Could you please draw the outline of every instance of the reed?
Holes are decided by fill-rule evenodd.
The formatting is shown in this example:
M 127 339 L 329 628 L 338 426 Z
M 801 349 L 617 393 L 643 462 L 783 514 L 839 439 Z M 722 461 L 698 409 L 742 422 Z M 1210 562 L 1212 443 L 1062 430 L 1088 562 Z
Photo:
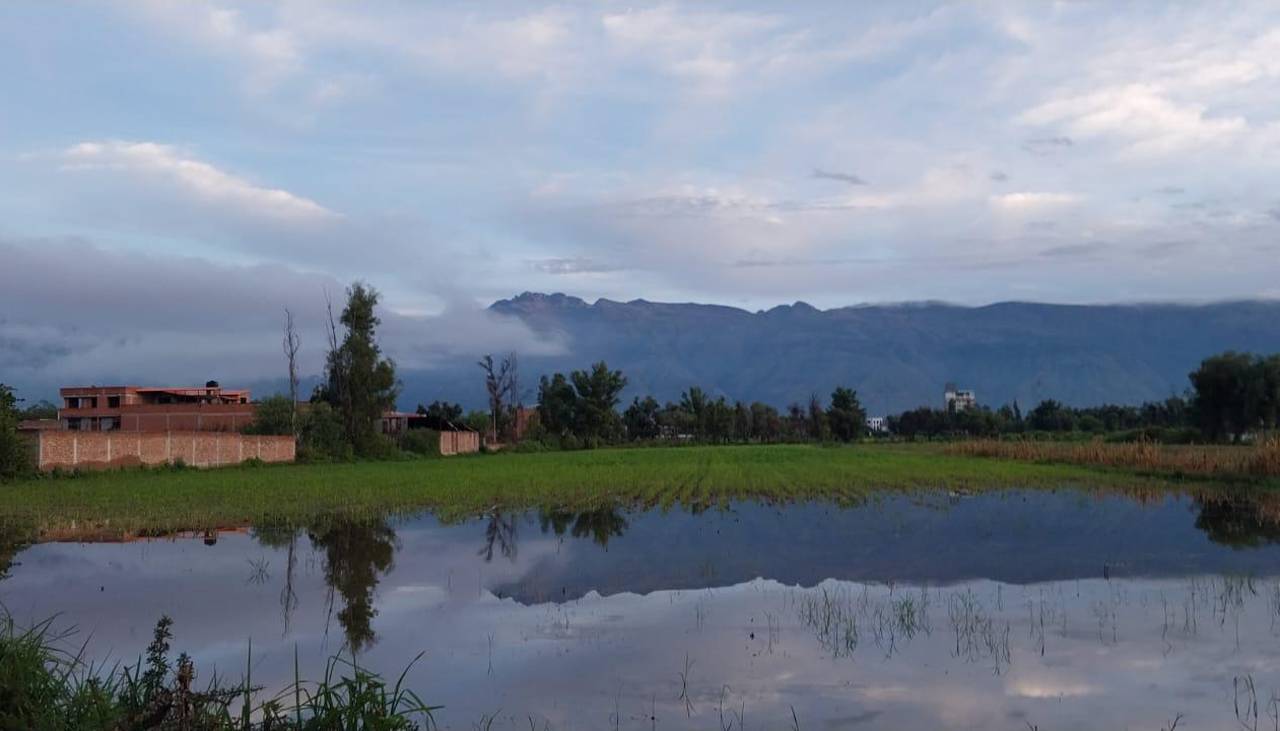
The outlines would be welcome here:
M 1267 480 L 1280 477 L 1280 437 L 1271 436 L 1251 445 L 1235 446 L 1207 445 L 1164 445 L 1154 442 L 1111 443 L 1098 440 L 1081 443 L 1025 441 L 975 440 L 951 444 L 944 448 L 945 453 L 956 456 L 991 458 L 1047 464 L 1066 464 L 1122 470 L 1148 475 L 1226 480 Z
M 133 731 L 293 731 L 332 729 L 407 731 L 435 726 L 432 714 L 440 706 L 430 706 L 403 684 L 412 662 L 393 684 L 358 666 L 353 657 L 334 656 L 328 660 L 321 681 L 310 683 L 302 680 L 296 660 L 294 683 L 275 694 L 268 694 L 247 675 L 238 683 L 226 684 L 214 676 L 203 691 L 195 688 L 195 664 L 185 653 L 170 663 L 171 619 L 161 617 L 145 656 L 132 666 L 99 666 L 83 661 L 83 644 L 73 653 L 65 649 L 75 630 L 56 630 L 54 618 L 22 628 L 7 613 L 0 616 L 0 728 L 86 731 L 126 729 Z

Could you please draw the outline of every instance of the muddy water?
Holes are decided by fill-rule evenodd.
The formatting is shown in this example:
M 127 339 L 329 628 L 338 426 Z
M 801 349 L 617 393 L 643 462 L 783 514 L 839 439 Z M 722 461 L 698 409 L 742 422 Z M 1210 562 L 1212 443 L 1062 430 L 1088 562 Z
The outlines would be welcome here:
M 430 516 L 362 521 L 319 519 L 304 527 L 260 526 L 220 534 L 108 543 L 43 543 L 21 551 L 0 586 L 0 600 L 20 621 L 60 614 L 61 623 L 77 625 L 94 658 L 135 659 L 161 613 L 175 618 L 175 649 L 191 652 L 204 672 L 241 677 L 251 638 L 254 681 L 283 683 L 291 677 L 295 647 L 305 668 L 319 668 L 325 656 L 354 648 L 360 663 L 394 676 L 420 652 L 407 682 L 428 701 L 445 705 L 436 720 L 446 729 L 497 728 L 769 729 L 1168 728 L 1181 713 L 1180 728 L 1274 728 L 1280 709 L 1280 532 L 1257 502 L 1168 496 L 1143 501 L 1074 491 L 1008 491 L 969 496 L 934 493 L 895 495 L 856 506 L 739 504 L 703 510 L 500 513 L 446 526 Z

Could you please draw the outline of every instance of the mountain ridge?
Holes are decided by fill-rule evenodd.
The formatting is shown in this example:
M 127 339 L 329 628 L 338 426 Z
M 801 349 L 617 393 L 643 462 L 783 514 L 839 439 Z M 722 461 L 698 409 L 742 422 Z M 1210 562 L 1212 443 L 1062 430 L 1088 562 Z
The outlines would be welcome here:
M 817 395 L 825 399 L 837 384 L 855 388 L 872 414 L 892 413 L 922 405 L 940 406 L 945 382 L 976 390 L 980 403 L 995 406 L 1016 401 L 1026 407 L 1048 397 L 1080 406 L 1104 403 L 1138 403 L 1182 393 L 1188 387 L 1187 375 L 1205 357 L 1226 350 L 1280 352 L 1280 300 L 1238 300 L 1206 304 L 1156 303 L 1089 305 L 1008 301 L 974 307 L 936 302 L 848 306 L 821 310 L 802 302 L 753 311 L 725 305 L 599 299 L 593 304 L 573 295 L 528 292 L 492 303 L 490 312 L 523 321 L 535 333 L 566 340 L 569 351 L 556 356 L 521 356 L 522 401 L 535 402 L 537 378 L 544 373 L 581 369 L 600 359 L 625 373 L 630 382 L 624 398 L 646 394 L 669 401 L 694 384 L 731 400 L 762 401 L 779 407 Z M 435 369 L 405 373 L 403 406 L 443 398 L 482 408 L 485 396 L 472 358 Z

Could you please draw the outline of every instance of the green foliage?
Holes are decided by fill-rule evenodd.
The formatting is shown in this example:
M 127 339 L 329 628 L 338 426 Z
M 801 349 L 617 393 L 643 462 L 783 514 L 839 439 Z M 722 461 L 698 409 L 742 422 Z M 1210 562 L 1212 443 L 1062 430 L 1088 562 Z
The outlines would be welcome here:
M 573 371 L 570 376 L 577 396 L 574 415 L 575 433 L 590 444 L 618 442 L 622 435 L 622 425 L 616 410 L 621 392 L 627 384 L 627 380 L 620 371 L 611 371 L 604 361 L 593 364 L 591 371 Z
M 345 438 L 356 454 L 362 456 L 378 456 L 385 453 L 385 440 L 380 440 L 376 425 L 384 412 L 393 408 L 399 391 L 394 362 L 382 357 L 376 338 L 376 328 L 381 323 L 375 312 L 379 299 L 377 291 L 358 281 L 347 289 L 347 302 L 339 321 L 345 329 L 345 335 L 341 343 L 328 354 L 326 365 L 326 384 L 320 395 L 340 414 Z
M 415 454 L 426 456 L 440 456 L 440 432 L 430 429 L 411 429 L 404 432 L 399 438 L 399 448 L 404 451 Z
M 623 420 L 627 435 L 631 440 L 650 440 L 655 439 L 660 435 L 661 427 L 659 420 L 661 406 L 653 397 L 647 396 L 643 401 L 638 397 L 634 398 L 632 403 L 623 414 Z
M 540 422 L 549 434 L 562 437 L 571 433 L 574 427 L 574 416 L 576 409 L 577 394 L 565 375 L 561 373 L 556 373 L 551 377 L 541 376 L 538 395 L 538 410 Z
M 30 473 L 33 466 L 31 462 L 30 447 L 26 441 L 17 431 L 19 416 L 16 397 L 12 389 L 0 382 L 0 480 L 11 479 Z
M 277 394 L 263 400 L 256 405 L 253 422 L 244 429 L 244 433 L 260 435 L 293 435 L 295 404 L 288 396 Z
M 464 413 L 461 404 L 438 401 L 433 401 L 429 406 L 418 405 L 416 412 L 420 415 L 426 417 L 433 426 L 438 427 L 448 423 L 458 424 L 462 422 Z
M 540 381 L 539 392 L 538 419 L 546 433 L 552 440 L 567 445 L 571 440 L 592 447 L 620 441 L 624 435 L 624 419 L 615 411 L 627 382 L 621 371 L 611 371 L 603 360 L 593 365 L 590 371 L 572 371 L 568 377 L 558 372 L 551 377 L 543 376 Z
M 471 430 L 483 434 L 487 432 L 489 428 L 490 415 L 485 411 L 474 410 L 467 413 L 463 421 L 464 425 Z
M 1230 436 L 1239 441 L 1247 432 L 1260 429 L 1275 430 L 1280 412 L 1280 354 L 1267 357 L 1229 351 L 1204 360 L 1198 369 L 1189 375 L 1195 393 L 1192 408 L 1197 423 L 1208 438 L 1219 441 Z
M 866 414 L 859 401 L 856 392 L 847 388 L 839 387 L 832 393 L 830 406 L 827 411 L 827 417 L 833 437 L 841 441 L 848 442 L 860 438 L 865 432 Z
M 301 462 L 350 461 L 354 456 L 354 451 L 344 430 L 342 418 L 327 402 L 310 403 L 301 413 L 298 456 Z
M 432 713 L 440 707 L 427 705 L 415 694 L 402 686 L 408 667 L 392 685 L 348 659 L 337 655 L 327 662 L 322 681 L 306 684 L 296 669 L 294 683 L 272 698 L 261 699 L 262 689 L 251 685 L 248 677 L 235 686 L 223 686 L 214 681 L 204 690 L 194 689 L 195 665 L 184 653 L 173 663 L 169 660 L 172 621 L 163 616 L 157 625 L 145 660 L 125 669 L 97 667 L 59 649 L 74 632 L 54 632 L 51 619 L 22 629 L 6 614 L 0 614 L 0 729 L 54 731 L 68 730 L 197 731 L 318 731 L 338 728 L 407 731 L 433 725 Z M 236 705 L 241 709 L 237 716 L 231 712 Z

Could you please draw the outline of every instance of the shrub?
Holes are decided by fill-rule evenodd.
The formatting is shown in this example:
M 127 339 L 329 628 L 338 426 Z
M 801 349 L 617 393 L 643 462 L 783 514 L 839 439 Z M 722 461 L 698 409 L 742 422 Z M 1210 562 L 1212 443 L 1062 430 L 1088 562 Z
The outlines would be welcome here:
M 17 430 L 18 421 L 17 400 L 11 388 L 0 383 L 0 480 L 11 479 L 29 474 L 32 470 L 31 448 L 28 442 Z
M 354 458 L 354 451 L 346 439 L 340 415 L 325 403 L 313 403 L 303 412 L 298 453 L 299 460 L 306 462 L 348 461 Z
M 410 453 L 427 456 L 439 456 L 440 435 L 438 431 L 427 429 L 411 429 L 402 434 L 399 441 L 399 448 Z

